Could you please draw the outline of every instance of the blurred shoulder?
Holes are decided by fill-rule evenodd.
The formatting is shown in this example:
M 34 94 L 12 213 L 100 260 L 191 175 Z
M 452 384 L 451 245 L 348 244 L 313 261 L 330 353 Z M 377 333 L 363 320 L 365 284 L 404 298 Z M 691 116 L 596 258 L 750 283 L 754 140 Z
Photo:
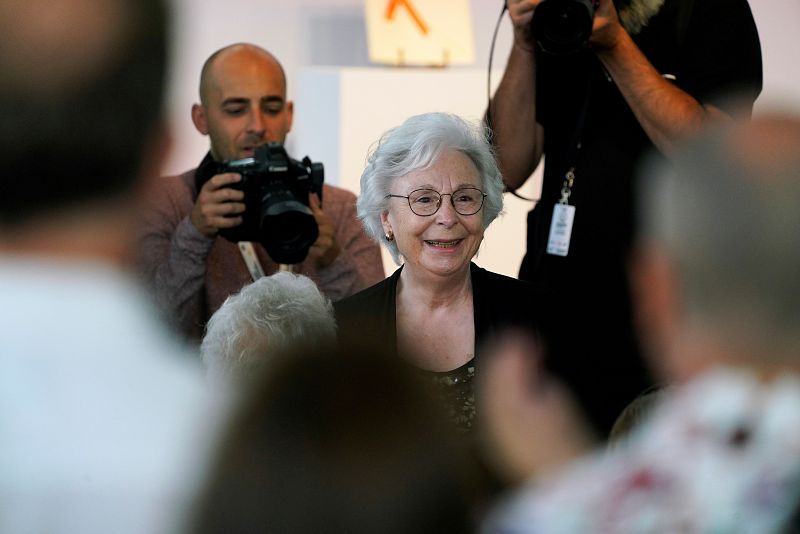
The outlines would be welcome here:
M 350 203 L 354 204 L 356 200 L 356 195 L 352 191 L 336 186 L 325 183 L 323 186 L 323 202 L 344 203 Z

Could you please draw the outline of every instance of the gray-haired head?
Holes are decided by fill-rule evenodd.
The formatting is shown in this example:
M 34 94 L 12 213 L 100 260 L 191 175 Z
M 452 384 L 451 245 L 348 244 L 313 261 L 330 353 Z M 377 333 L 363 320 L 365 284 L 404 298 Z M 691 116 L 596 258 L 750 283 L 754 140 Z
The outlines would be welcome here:
M 661 173 L 643 188 L 643 236 L 663 246 L 673 263 L 679 284 L 683 326 L 697 332 L 712 332 L 714 336 L 743 351 L 758 348 L 755 357 L 768 361 L 788 354 L 800 361 L 800 117 L 764 117 L 747 124 L 709 133 L 690 144 L 669 170 Z
M 286 272 L 281 272 L 262 278 L 245 287 L 238 293 L 227 298 L 219 310 L 213 314 L 207 325 L 206 334 L 201 345 L 202 358 L 211 380 L 242 380 L 265 364 L 271 356 L 301 346 L 333 342 L 336 335 L 336 326 L 331 303 L 318 289 L 312 280 L 304 276 Z
M 431 166 L 445 150 L 456 150 L 466 155 L 476 167 L 481 180 L 481 189 L 487 194 L 482 210 L 483 226 L 484 230 L 502 211 L 504 185 L 484 127 L 466 121 L 456 115 L 436 112 L 412 116 L 399 126 L 387 131 L 369 153 L 366 167 L 361 176 L 360 193 L 357 204 L 358 215 L 371 238 L 387 247 L 397 263 L 401 262 L 396 242 L 385 239 L 380 215 L 389 210 L 389 201 L 386 197 L 394 179 Z

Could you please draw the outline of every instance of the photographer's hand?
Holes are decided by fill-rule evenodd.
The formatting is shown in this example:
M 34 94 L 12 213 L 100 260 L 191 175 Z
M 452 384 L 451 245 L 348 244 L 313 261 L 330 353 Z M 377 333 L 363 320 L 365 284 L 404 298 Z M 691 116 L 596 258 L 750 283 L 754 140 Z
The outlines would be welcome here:
M 531 21 L 535 7 L 543 0 L 508 0 L 508 10 L 514 30 L 514 45 L 530 53 L 535 52 L 535 42 L 532 37 L 530 31 Z
M 595 12 L 590 40 L 590 45 L 597 50 L 610 49 L 616 46 L 621 36 L 619 32 L 626 33 L 620 22 L 616 8 L 612 0 L 599 0 L 599 4 Z
M 592 36 L 589 41 L 597 56 L 614 82 L 644 131 L 658 150 L 668 157 L 681 142 L 714 123 L 730 121 L 731 117 L 714 105 L 702 103 L 675 84 L 664 78 L 639 48 L 620 23 L 612 0 L 601 0 L 596 13 Z
M 190 215 L 191 220 L 195 227 L 203 234 L 209 237 L 215 236 L 220 229 L 233 227 L 242 223 L 241 214 L 245 211 L 244 192 L 226 186 L 241 181 L 241 175 L 234 173 L 225 173 L 214 176 L 204 184 L 199 193 L 194 206 Z
M 309 193 L 309 205 L 319 228 L 319 236 L 309 250 L 308 257 L 316 262 L 319 267 L 327 267 L 337 258 L 341 251 L 340 247 L 335 238 L 335 228 L 333 223 L 329 217 L 324 213 L 321 207 L 321 201 L 316 193 Z

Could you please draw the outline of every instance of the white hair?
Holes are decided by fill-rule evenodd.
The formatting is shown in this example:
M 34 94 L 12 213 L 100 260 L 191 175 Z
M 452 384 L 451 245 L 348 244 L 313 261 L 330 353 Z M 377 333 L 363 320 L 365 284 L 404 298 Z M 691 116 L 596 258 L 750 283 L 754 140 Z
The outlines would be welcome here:
M 246 286 L 237 294 L 230 296 L 208 321 L 206 333 L 201 345 L 201 354 L 209 376 L 213 380 L 242 379 L 266 362 L 273 355 L 301 345 L 310 345 L 335 341 L 336 327 L 331 301 L 321 293 L 312 280 L 304 276 L 286 272 L 279 272 L 271 276 L 264 277 Z
M 368 156 L 367 165 L 361 176 L 360 193 L 357 204 L 358 215 L 370 237 L 387 248 L 397 263 L 400 264 L 400 255 L 395 241 L 386 240 L 380 216 L 390 208 L 386 197 L 390 192 L 390 184 L 394 179 L 431 166 L 445 150 L 456 150 L 467 156 L 476 167 L 481 181 L 480 188 L 487 194 L 482 211 L 484 230 L 502 212 L 504 185 L 484 127 L 466 121 L 458 116 L 447 113 L 427 113 L 410 117 L 403 124 L 386 132 L 373 148 Z

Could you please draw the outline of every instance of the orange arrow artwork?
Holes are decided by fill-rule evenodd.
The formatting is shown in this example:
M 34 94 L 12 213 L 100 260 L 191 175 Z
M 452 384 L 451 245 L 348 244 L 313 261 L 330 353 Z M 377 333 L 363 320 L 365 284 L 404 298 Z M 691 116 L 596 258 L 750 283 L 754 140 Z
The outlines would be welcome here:
M 393 20 L 396 8 L 401 7 L 405 7 L 412 19 L 423 35 L 427 35 L 429 31 L 428 27 L 411 4 L 410 0 L 390 0 L 385 14 L 385 18 L 390 21 Z

